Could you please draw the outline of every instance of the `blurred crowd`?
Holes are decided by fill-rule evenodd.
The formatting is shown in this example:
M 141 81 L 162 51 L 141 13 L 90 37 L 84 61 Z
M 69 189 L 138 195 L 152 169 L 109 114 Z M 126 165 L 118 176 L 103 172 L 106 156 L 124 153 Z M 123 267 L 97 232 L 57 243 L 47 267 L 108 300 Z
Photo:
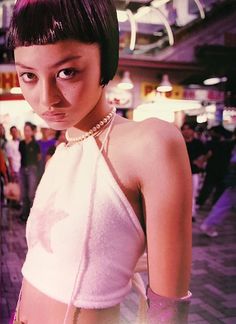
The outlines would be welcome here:
M 219 235 L 217 229 L 232 212 L 236 212 L 236 128 L 232 133 L 221 125 L 214 126 L 209 129 L 200 128 L 190 123 L 184 123 L 181 128 L 182 134 L 185 140 L 186 145 L 189 157 L 192 174 L 193 193 L 192 194 L 192 219 L 194 223 L 198 214 L 198 210 L 203 208 L 206 203 L 210 212 L 200 227 L 203 233 L 210 237 L 215 237 Z
M 1 184 L 1 206 L 5 206 L 10 205 L 12 208 L 20 209 L 20 221 L 26 222 L 33 202 L 37 186 L 39 182 L 50 157 L 54 154 L 56 148 L 60 143 L 65 142 L 65 131 L 54 131 L 45 127 L 39 128 L 31 122 L 26 122 L 24 126 L 23 133 L 22 135 L 17 127 L 18 126 L 11 126 L 9 130 L 5 129 L 4 125 L 0 123 L 0 162 Z M 6 135 L 6 131 L 9 132 L 8 140 Z
M 201 225 L 201 229 L 207 236 L 214 237 L 218 235 L 217 229 L 232 211 L 236 211 L 236 129 L 232 132 L 219 125 L 206 129 L 187 122 L 181 126 L 181 131 L 185 141 L 189 157 L 192 174 L 193 189 L 192 202 L 192 219 L 195 223 L 198 214 L 198 210 L 202 208 L 206 205 L 209 210 L 209 214 Z M 39 128 L 30 122 L 26 122 L 23 131 L 22 135 L 17 127 L 13 126 L 6 130 L 3 124 L 0 124 L 0 161 L 1 183 L 1 206 L 11 203 L 11 207 L 20 209 L 20 221 L 26 222 L 32 205 L 36 189 L 48 161 L 55 151 L 58 144 L 66 142 L 65 135 L 65 131 L 55 131 L 45 127 Z M 8 141 L 6 135 L 7 130 L 8 134 Z

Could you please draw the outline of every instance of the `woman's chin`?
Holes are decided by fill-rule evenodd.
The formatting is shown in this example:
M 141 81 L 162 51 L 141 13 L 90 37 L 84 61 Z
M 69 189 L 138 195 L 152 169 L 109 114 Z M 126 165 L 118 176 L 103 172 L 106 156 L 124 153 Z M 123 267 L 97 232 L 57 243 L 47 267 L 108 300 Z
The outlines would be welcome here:
M 49 127 L 50 128 L 55 130 L 58 131 L 64 130 L 69 128 L 73 126 L 72 125 L 68 123 L 64 122 L 48 122 L 47 120 L 47 123 Z

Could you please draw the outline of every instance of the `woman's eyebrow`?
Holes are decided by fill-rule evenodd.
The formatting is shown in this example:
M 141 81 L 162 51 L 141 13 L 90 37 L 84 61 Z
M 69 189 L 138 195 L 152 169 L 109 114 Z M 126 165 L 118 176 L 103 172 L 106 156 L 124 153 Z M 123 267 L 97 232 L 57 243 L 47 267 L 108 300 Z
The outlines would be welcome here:
M 52 67 L 56 67 L 63 64 L 68 62 L 69 61 L 80 59 L 81 57 L 80 55 L 76 55 L 74 56 L 70 56 L 66 57 L 63 59 L 59 61 L 52 65 Z
M 33 68 L 25 65 L 19 62 L 16 62 L 15 60 L 15 66 L 17 66 L 27 69 L 33 69 Z
M 66 57 L 61 60 L 60 60 L 52 65 L 51 67 L 57 67 L 70 61 L 76 60 L 81 58 L 80 54 L 75 56 L 70 56 Z M 23 68 L 30 69 L 35 69 L 32 67 L 30 67 L 23 64 L 19 62 L 15 62 L 15 65 Z

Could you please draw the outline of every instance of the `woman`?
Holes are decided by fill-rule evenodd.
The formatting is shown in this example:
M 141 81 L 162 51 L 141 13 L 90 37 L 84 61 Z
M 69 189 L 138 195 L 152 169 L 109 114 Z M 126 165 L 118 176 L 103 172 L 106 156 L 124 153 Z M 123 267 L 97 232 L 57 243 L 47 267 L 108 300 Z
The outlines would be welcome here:
M 58 130 L 66 129 L 67 144 L 59 145 L 46 169 L 38 188 L 27 226 L 28 253 L 22 271 L 24 277 L 15 320 L 31 324 L 46 323 L 119 323 L 119 305 L 130 290 L 134 269 L 147 244 L 149 276 L 147 323 L 157 323 L 164 319 L 165 323 L 186 322 L 187 307 L 189 302 L 188 289 L 191 258 L 191 176 L 184 141 L 176 128 L 156 119 L 151 119 L 138 123 L 127 120 L 115 114 L 115 109 L 108 106 L 105 97 L 105 87 L 115 74 L 118 60 L 119 37 L 116 10 L 111 0 L 49 0 L 18 0 L 15 7 L 9 37 L 9 44 L 14 50 L 16 68 L 24 96 L 36 113 L 48 123 L 49 127 Z

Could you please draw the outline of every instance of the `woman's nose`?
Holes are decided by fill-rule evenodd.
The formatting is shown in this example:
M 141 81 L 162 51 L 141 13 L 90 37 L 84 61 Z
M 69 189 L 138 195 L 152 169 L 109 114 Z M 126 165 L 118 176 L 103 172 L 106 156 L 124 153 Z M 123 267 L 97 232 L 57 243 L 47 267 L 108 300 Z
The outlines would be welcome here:
M 40 94 L 40 104 L 46 107 L 51 107 L 59 103 L 61 99 L 60 92 L 55 83 L 51 81 L 43 81 L 41 85 Z

